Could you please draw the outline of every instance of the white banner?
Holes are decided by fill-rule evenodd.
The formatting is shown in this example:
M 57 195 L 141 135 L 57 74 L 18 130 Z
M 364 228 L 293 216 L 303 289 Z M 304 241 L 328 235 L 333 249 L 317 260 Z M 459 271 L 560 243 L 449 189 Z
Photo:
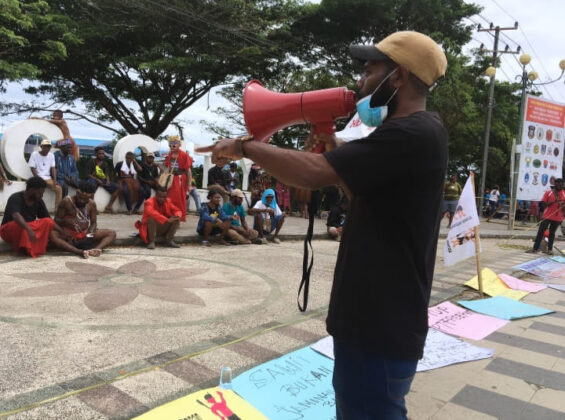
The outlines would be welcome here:
M 357 112 L 353 117 L 348 123 L 343 130 L 335 133 L 335 136 L 345 141 L 350 141 L 359 139 L 367 137 L 373 130 L 374 132 L 375 127 L 369 127 L 363 124 L 360 119 Z
M 523 128 L 521 136 L 522 151 L 520 155 L 517 199 L 540 201 L 545 191 L 549 190 L 555 178 L 561 178 L 562 173 L 565 115 L 565 105 L 555 102 L 527 95 L 523 114 Z
M 444 249 L 444 262 L 446 266 L 452 265 L 471 256 L 475 255 L 475 238 L 474 227 L 480 224 L 479 218 L 476 210 L 475 197 L 472 180 L 472 173 L 464 187 L 456 208 L 449 232 L 446 239 Z

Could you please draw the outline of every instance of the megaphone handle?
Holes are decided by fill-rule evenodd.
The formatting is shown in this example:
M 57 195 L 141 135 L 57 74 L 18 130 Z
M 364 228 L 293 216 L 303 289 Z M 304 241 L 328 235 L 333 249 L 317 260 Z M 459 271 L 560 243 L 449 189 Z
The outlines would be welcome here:
M 324 133 L 331 134 L 335 134 L 335 125 L 333 121 L 329 122 L 319 122 L 311 126 L 313 127 L 312 132 L 314 134 Z M 325 150 L 325 143 L 320 143 L 311 151 L 314 153 L 323 153 Z

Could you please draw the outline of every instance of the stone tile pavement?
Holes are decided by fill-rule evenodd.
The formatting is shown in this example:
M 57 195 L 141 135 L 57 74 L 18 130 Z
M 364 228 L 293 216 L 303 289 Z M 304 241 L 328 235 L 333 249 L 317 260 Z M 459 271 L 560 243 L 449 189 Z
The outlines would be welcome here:
M 0 257 L 0 337 L 0 417 L 12 419 L 113 419 L 128 418 L 193 391 L 217 384 L 220 368 L 229 364 L 236 375 L 261 363 L 307 345 L 326 335 L 324 321 L 338 243 L 327 240 L 314 241 L 315 257 L 309 311 L 301 315 L 294 306 L 301 269 L 302 243 L 289 237 L 280 245 L 203 248 L 192 243 L 177 250 L 158 248 L 153 251 L 130 246 L 112 248 L 100 258 L 86 261 L 58 253 L 34 260 L 5 255 Z M 523 301 L 555 310 L 551 315 L 512 322 L 475 345 L 496 349 L 494 358 L 418 373 L 407 401 L 410 419 L 565 419 L 565 323 L 565 294 L 549 289 L 526 297 Z M 478 296 L 462 286 L 476 272 L 473 258 L 452 267 L 443 267 L 440 239 L 431 303 Z M 522 251 L 532 242 L 503 234 L 483 241 L 482 266 L 512 274 L 512 266 L 533 258 Z M 291 218 L 287 233 L 299 235 L 306 229 L 304 220 Z M 174 273 L 185 273 L 189 280 L 168 286 L 163 282 Z M 126 240 L 130 228 L 122 221 L 118 235 Z M 114 306 L 101 308 L 97 303 L 110 300 Z M 317 233 L 321 237 L 325 229 L 318 221 Z

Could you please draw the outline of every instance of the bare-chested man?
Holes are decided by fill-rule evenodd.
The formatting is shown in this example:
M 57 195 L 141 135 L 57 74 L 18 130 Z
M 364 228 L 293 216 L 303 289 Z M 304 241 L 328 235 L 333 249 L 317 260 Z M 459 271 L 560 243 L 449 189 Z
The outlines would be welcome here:
M 96 188 L 93 184 L 86 181 L 82 181 L 77 190 L 75 196 L 68 196 L 63 199 L 57 209 L 55 220 L 66 231 L 72 235 L 72 239 L 66 239 L 58 232 L 52 231 L 50 235 L 51 242 L 59 248 L 85 258 L 90 256 L 97 257 L 101 255 L 103 249 L 114 241 L 116 237 L 115 231 L 106 229 L 97 229 L 97 211 L 96 204 L 93 199 Z

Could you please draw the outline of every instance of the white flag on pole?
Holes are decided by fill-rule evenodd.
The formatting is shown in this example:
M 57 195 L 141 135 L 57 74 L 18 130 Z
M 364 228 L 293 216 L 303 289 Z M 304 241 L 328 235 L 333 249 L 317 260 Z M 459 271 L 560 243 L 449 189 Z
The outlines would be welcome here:
M 444 247 L 444 262 L 447 267 L 475 255 L 475 236 L 474 227 L 479 225 L 480 223 L 476 208 L 475 197 L 471 175 L 467 180 L 457 205 L 456 209 Z

